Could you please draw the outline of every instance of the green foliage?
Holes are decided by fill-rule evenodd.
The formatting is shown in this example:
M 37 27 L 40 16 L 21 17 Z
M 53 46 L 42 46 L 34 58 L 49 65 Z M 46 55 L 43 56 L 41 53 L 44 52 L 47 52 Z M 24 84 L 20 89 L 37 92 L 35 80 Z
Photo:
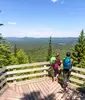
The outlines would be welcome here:
M 0 35 L 0 67 L 2 67 L 10 64 L 9 61 L 11 54 L 10 46 L 9 45 L 7 41 L 3 38 L 1 34 Z
M 82 30 L 79 37 L 76 45 L 75 46 L 74 51 L 72 56 L 73 60 L 73 65 L 75 66 L 82 67 L 82 69 L 85 65 L 85 35 L 83 30 Z
M 51 37 L 50 37 L 48 50 L 47 61 L 49 61 L 52 56 L 52 46 Z
M 29 60 L 29 56 L 31 59 L 31 63 L 36 62 L 40 62 L 47 61 L 48 45 L 49 38 L 29 38 L 23 37 L 25 38 L 7 38 L 10 42 L 13 47 L 16 43 L 17 47 L 17 49 L 23 49 L 27 55 Z M 56 49 L 60 49 L 60 57 L 62 60 L 65 56 L 65 53 L 68 51 L 72 52 L 72 48 L 74 48 L 74 44 L 76 44 L 77 38 L 52 38 L 52 42 L 51 40 L 52 44 L 52 56 L 55 56 L 56 54 Z
M 31 61 L 31 57 L 29 55 L 28 59 L 29 63 L 33 62 Z
M 17 51 L 17 55 L 18 63 L 21 64 L 28 63 L 28 57 L 22 49 L 21 49 Z
M 1 34 L 0 35 L 0 67 L 6 66 L 9 65 L 19 64 L 18 61 L 18 60 L 11 51 L 11 47 L 7 41 L 7 40 L 3 38 Z
M 14 55 L 16 58 L 17 52 L 17 48 L 15 43 L 14 50 Z
M 17 57 L 14 56 L 14 54 L 11 54 L 10 59 L 9 58 L 10 65 L 15 65 L 19 64 L 18 61 Z

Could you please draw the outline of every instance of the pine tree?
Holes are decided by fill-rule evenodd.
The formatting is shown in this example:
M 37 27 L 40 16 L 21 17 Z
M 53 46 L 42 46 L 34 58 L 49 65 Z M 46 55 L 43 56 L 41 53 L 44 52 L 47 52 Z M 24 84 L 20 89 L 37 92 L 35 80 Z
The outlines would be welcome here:
M 85 65 L 85 37 L 84 30 L 82 30 L 79 37 L 76 45 L 75 46 L 74 51 L 72 55 L 73 61 L 73 65 L 75 66 L 82 67 L 82 69 Z
M 53 38 L 50 37 L 48 50 L 47 61 L 49 61 L 52 56 L 52 43 L 51 39 Z
M 15 43 L 14 50 L 14 55 L 16 58 L 17 52 L 17 48 Z
M 17 55 L 18 63 L 21 64 L 28 63 L 28 57 L 22 49 L 21 49 L 17 51 Z
M 19 64 L 17 56 L 16 58 L 12 52 L 9 60 L 9 65 L 15 65 Z
M 0 35 L 0 67 L 2 67 L 9 64 L 9 60 L 11 55 L 11 52 L 9 44 L 6 40 L 6 39 L 3 38 L 1 34 Z
M 29 63 L 33 62 L 31 61 L 31 57 L 29 55 L 28 59 Z
M 3 37 L 0 33 L 0 67 L 3 67 L 9 65 L 18 64 L 18 61 L 16 57 L 15 59 L 15 57 L 11 51 L 11 47 L 7 41 L 7 40 L 3 38 Z

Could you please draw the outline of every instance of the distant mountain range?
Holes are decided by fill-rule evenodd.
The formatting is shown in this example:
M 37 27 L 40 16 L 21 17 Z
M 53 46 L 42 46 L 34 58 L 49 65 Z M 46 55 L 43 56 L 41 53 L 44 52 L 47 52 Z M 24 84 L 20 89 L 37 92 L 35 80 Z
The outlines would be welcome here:
M 49 41 L 49 38 L 40 38 L 26 37 L 21 38 L 15 37 L 7 37 L 5 38 L 13 44 L 15 44 L 19 42 L 20 43 L 24 43 L 28 44 L 26 43 L 30 44 L 28 43 L 33 44 L 41 44 L 46 43 L 46 45 Z M 73 37 L 75 38 L 71 37 L 65 38 L 61 37 L 63 38 L 52 38 L 52 42 L 53 44 L 66 45 L 75 45 L 77 42 L 77 40 L 78 38 Z

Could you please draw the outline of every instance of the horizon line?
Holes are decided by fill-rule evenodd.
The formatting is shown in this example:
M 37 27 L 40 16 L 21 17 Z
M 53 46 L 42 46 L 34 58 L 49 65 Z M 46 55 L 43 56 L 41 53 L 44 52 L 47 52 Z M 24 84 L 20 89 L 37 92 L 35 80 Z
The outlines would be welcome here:
M 50 38 L 50 37 L 30 37 L 26 36 L 22 37 L 11 37 L 7 36 L 4 38 Z M 79 37 L 53 37 L 51 36 L 51 38 L 77 38 Z

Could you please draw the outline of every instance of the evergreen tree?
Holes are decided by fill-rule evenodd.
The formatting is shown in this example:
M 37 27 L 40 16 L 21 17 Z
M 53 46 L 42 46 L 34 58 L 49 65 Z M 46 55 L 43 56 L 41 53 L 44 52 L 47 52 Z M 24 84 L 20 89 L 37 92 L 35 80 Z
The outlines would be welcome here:
M 28 63 L 28 56 L 24 53 L 25 52 L 21 49 L 17 51 L 17 55 L 18 63 L 21 64 Z
M 17 48 L 15 43 L 14 50 L 14 55 L 16 58 L 17 52 Z
M 16 59 L 11 51 L 10 45 L 9 44 L 6 39 L 3 38 L 1 34 L 0 35 L 0 67 L 1 67 L 13 64 L 18 64 L 18 62 L 17 57 Z
M 17 56 L 16 58 L 13 53 L 12 53 L 9 59 L 9 65 L 15 65 L 19 64 Z
M 82 67 L 82 69 L 85 65 L 85 37 L 84 30 L 82 30 L 79 37 L 76 45 L 75 46 L 74 51 L 72 55 L 73 61 L 73 65 L 75 66 Z
M 11 53 L 10 47 L 7 41 L 5 41 L 7 40 L 3 38 L 1 34 L 0 35 L 0 67 L 2 67 L 6 65 L 9 65 L 9 60 Z
M 47 61 L 49 61 L 52 56 L 52 43 L 51 39 L 53 38 L 50 37 L 48 50 Z
M 31 59 L 30 55 L 28 58 L 30 64 L 32 62 Z

